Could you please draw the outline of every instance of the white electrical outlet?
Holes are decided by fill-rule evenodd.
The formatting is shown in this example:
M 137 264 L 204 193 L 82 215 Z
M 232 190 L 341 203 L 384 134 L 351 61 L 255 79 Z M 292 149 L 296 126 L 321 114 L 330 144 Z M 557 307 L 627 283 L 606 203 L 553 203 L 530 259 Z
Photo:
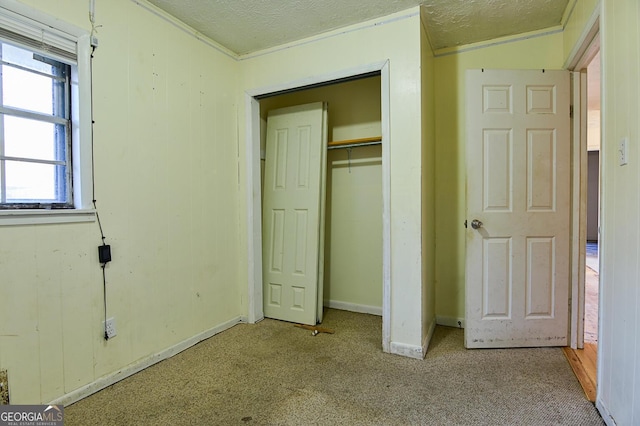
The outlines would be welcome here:
M 628 164 L 628 137 L 625 137 L 620 140 L 619 145 L 618 151 L 619 157 L 619 165 L 622 166 Z
M 115 318 L 111 317 L 106 320 L 106 324 L 104 321 L 103 324 L 105 332 L 107 338 L 110 339 L 116 336 L 117 335 Z

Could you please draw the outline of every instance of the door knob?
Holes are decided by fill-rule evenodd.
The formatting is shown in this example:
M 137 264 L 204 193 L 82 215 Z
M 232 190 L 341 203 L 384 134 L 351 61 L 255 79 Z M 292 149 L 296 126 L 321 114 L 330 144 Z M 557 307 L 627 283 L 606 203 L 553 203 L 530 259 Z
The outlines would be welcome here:
M 478 229 L 482 228 L 483 224 L 480 220 L 476 219 L 473 219 L 471 222 L 471 227 L 474 229 Z

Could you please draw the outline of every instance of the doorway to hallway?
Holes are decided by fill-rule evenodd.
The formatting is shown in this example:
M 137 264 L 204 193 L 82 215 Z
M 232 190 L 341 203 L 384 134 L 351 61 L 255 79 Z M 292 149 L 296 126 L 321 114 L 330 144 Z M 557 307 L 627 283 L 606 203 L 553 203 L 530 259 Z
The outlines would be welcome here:
M 600 291 L 599 268 L 600 240 L 599 235 L 600 187 L 600 137 L 601 133 L 600 92 L 600 55 L 597 35 L 590 52 L 587 53 L 576 69 L 581 74 L 585 75 L 586 85 L 585 101 L 580 103 L 585 110 L 582 119 L 581 130 L 586 136 L 586 144 L 582 145 L 581 157 L 584 158 L 581 166 L 584 170 L 581 180 L 584 184 L 581 193 L 581 204 L 586 207 L 585 215 L 586 223 L 581 231 L 581 250 L 584 254 L 584 263 L 581 267 L 584 272 L 579 283 L 579 300 L 581 316 L 578 320 L 577 330 L 581 331 L 576 348 L 565 348 L 565 353 L 589 400 L 595 403 L 597 386 L 597 369 L 599 306 L 599 295 Z

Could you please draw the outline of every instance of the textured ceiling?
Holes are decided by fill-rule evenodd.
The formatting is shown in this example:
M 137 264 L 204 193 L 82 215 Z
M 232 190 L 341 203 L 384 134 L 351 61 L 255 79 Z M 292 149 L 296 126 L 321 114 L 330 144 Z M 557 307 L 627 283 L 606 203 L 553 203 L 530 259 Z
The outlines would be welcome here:
M 433 48 L 436 49 L 468 44 L 552 27 L 560 25 L 569 0 L 429 0 L 423 2 L 422 13 Z
M 206 36 L 238 54 L 245 54 L 276 46 L 339 28 L 384 16 L 420 5 L 433 48 L 437 49 L 465 44 L 552 27 L 560 24 L 569 0 L 181 0 L 148 0 L 153 4 L 169 13 Z

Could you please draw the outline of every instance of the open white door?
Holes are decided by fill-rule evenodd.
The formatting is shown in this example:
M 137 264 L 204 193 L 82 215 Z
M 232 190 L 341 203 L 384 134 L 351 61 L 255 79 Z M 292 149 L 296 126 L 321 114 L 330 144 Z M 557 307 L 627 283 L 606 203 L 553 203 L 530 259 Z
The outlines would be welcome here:
M 325 107 L 322 102 L 270 111 L 268 115 L 263 210 L 263 258 L 264 312 L 266 317 L 299 323 L 315 325 L 318 318 L 318 297 L 322 300 L 319 270 L 324 227 L 322 223 L 323 194 L 326 175 L 326 134 Z
M 320 162 L 321 172 L 320 201 L 319 232 L 318 262 L 317 295 L 317 302 L 316 317 L 317 323 L 322 323 L 323 319 L 324 301 L 324 265 L 326 217 L 326 187 L 328 132 L 328 116 L 327 105 L 323 104 L 323 111 L 322 140 L 321 164 Z
M 467 217 L 466 244 L 466 315 L 465 344 L 467 348 L 566 346 L 568 339 L 568 324 L 570 233 L 570 79 L 568 71 L 469 70 L 467 74 Z

